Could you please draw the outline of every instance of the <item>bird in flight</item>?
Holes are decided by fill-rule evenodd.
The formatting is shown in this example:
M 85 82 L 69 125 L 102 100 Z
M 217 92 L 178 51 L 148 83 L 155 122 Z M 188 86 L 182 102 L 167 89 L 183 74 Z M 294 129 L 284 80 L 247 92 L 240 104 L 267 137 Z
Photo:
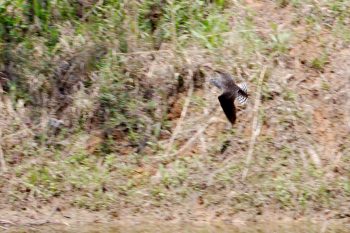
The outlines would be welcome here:
M 236 98 L 240 104 L 245 104 L 248 98 L 247 87 L 247 83 L 242 83 L 236 84 L 233 79 L 231 75 L 225 72 L 217 70 L 214 70 L 215 74 L 209 81 L 212 84 L 223 91 L 221 95 L 218 98 L 221 106 L 227 118 L 231 122 L 232 126 L 236 120 L 236 110 L 234 102 Z

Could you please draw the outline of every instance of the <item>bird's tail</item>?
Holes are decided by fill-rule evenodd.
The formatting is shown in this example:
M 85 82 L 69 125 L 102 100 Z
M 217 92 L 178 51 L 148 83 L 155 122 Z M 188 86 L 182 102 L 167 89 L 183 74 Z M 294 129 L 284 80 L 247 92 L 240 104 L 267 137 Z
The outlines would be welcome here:
M 241 89 L 238 92 L 238 94 L 237 99 L 240 104 L 245 104 L 247 102 L 248 96 L 248 88 L 246 83 L 240 83 L 236 85 Z

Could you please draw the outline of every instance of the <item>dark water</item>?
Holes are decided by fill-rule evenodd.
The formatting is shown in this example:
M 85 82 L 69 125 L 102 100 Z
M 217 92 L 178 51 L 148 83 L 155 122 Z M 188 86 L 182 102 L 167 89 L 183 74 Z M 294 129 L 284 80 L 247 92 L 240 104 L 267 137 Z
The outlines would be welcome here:
M 125 226 L 121 225 L 101 225 L 97 224 L 89 225 L 69 226 L 59 225 L 33 226 L 10 228 L 6 230 L 3 229 L 4 232 L 19 233 L 38 233 L 50 232 L 55 233 L 55 232 L 70 233 L 154 233 L 176 233 L 180 232 L 187 233 L 350 233 L 350 225 L 346 224 L 342 225 L 332 225 L 325 223 L 321 223 L 317 224 L 304 222 L 306 223 L 288 224 L 261 224 L 257 225 L 253 223 L 252 224 L 238 227 L 233 225 L 201 225 L 179 224 L 163 224 L 141 225 L 129 225 Z M 1 227 L 0 232 L 2 232 Z

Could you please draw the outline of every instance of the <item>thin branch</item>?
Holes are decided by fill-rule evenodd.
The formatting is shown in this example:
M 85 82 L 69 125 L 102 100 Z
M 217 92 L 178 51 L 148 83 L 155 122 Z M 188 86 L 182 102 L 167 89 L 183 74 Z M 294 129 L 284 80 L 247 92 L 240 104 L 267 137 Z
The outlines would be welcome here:
M 152 50 L 138 51 L 122 53 L 124 52 L 114 52 L 113 55 L 126 56 L 140 55 L 159 54 L 166 53 L 170 54 L 174 54 L 195 53 L 199 54 L 200 53 L 212 53 L 214 52 L 208 49 L 199 48 L 185 49 L 187 50 L 176 48 L 172 48 L 174 49 L 170 49 Z
M 176 21 L 176 9 L 174 5 L 174 0 L 170 0 L 172 1 L 169 1 L 170 6 L 171 10 L 170 9 L 171 17 L 171 35 L 173 47 L 175 50 L 177 47 L 177 38 Z
M 6 162 L 5 160 L 3 151 L 2 146 L 2 141 L 3 143 L 2 136 L 2 127 L 0 124 L 0 172 L 6 172 L 7 170 Z
M 266 71 L 266 66 L 264 66 L 259 78 L 258 83 L 258 87 L 256 96 L 254 104 L 253 114 L 252 129 L 251 139 L 250 140 L 248 152 L 245 165 L 245 168 L 242 174 L 242 180 L 245 180 L 246 176 L 247 176 L 253 155 L 255 145 L 257 136 L 260 134 L 261 124 L 261 122 L 259 122 L 259 110 L 261 101 L 260 100 L 261 98 L 262 86 Z
M 171 50 L 148 50 L 146 51 L 139 51 L 124 53 L 120 52 L 112 53 L 115 55 L 122 55 L 126 56 L 139 55 L 145 55 L 154 54 L 169 53 L 169 54 L 174 52 Z
M 204 90 L 204 98 L 207 103 L 208 103 L 209 95 L 209 84 L 207 75 L 205 75 L 204 78 L 203 88 Z M 206 138 L 204 134 L 201 134 L 200 137 L 201 146 L 202 152 L 202 156 L 203 156 L 207 155 L 208 151 L 207 146 L 207 142 Z M 203 116 L 207 118 L 209 114 L 209 107 L 207 106 L 206 105 L 203 109 Z
M 2 137 L 1 140 L 2 141 L 18 136 L 22 136 L 26 133 L 30 133 L 28 134 L 33 135 L 33 130 L 35 130 L 39 128 L 40 126 L 41 125 L 37 125 L 32 127 L 29 129 L 30 128 L 26 128 L 19 130 L 16 132 L 12 134 L 8 134 L 8 135 Z
M 239 145 L 240 144 L 236 144 L 236 145 L 238 148 L 237 152 L 238 150 L 239 155 L 238 155 L 235 153 L 234 153 L 222 162 L 223 166 L 215 170 L 208 175 L 207 181 L 207 185 L 209 186 L 213 185 L 214 179 L 216 175 L 224 171 L 230 166 L 232 166 L 232 165 L 231 161 L 237 157 L 235 156 L 239 156 L 241 155 L 243 150 Z
M 169 141 L 165 154 L 165 156 L 166 158 L 172 148 L 174 142 L 176 138 L 181 129 L 184 119 L 186 116 L 193 92 L 194 89 L 193 78 L 192 70 L 189 70 L 190 84 L 190 86 L 188 92 L 183 108 L 179 119 L 171 137 L 169 140 Z
M 81 21 L 85 21 L 99 6 L 103 5 L 104 0 L 100 0 L 95 4 L 94 5 L 91 9 L 90 11 L 89 11 L 85 14 L 83 16 L 81 20 Z
M 185 145 L 183 145 L 180 149 L 175 152 L 171 154 L 166 154 L 163 156 L 158 157 L 161 159 L 172 157 L 176 156 L 184 151 L 190 147 L 202 134 L 211 124 L 215 122 L 219 121 L 221 120 L 216 117 L 211 117 L 204 126 L 200 126 L 195 134 L 187 141 Z
M 348 91 L 347 92 L 347 105 L 346 103 L 347 108 L 345 112 L 345 119 L 348 130 L 349 133 L 350 131 L 350 92 Z M 349 90 L 350 86 L 350 79 L 348 79 L 347 85 L 345 86 L 347 86 L 346 90 L 347 90 Z
M 15 223 L 11 221 L 3 219 L 0 219 L 0 225 L 6 225 L 4 224 L 9 225 L 15 225 Z
M 305 170 L 307 169 L 308 165 L 308 164 L 304 151 L 301 149 L 299 149 L 299 155 L 303 163 L 303 166 Z
M 321 167 L 322 169 L 322 165 L 321 160 L 319 156 L 313 148 L 309 147 L 308 150 L 307 150 L 310 156 L 313 163 L 316 167 L 320 169 Z
M 340 162 L 343 155 L 343 154 L 342 152 L 338 152 L 332 164 L 331 163 L 331 168 L 332 170 L 336 169 L 339 165 Z
M 1 144 L 0 145 L 0 171 L 2 172 L 6 172 L 7 170 L 6 162 L 4 156 Z
M 199 117 L 192 117 L 186 121 L 186 125 L 182 127 L 181 131 L 177 134 L 176 140 L 181 140 L 179 141 L 187 140 L 188 137 L 194 133 L 198 131 L 198 130 L 201 126 L 196 128 L 192 127 L 185 127 L 188 126 L 193 126 L 198 125 L 198 122 L 207 122 L 209 116 L 214 116 L 218 117 L 218 114 L 220 114 L 220 111 L 218 111 L 218 106 L 214 106 L 214 107 L 209 109 L 208 112 L 208 114 L 202 115 Z M 222 120 L 222 122 L 226 122 Z

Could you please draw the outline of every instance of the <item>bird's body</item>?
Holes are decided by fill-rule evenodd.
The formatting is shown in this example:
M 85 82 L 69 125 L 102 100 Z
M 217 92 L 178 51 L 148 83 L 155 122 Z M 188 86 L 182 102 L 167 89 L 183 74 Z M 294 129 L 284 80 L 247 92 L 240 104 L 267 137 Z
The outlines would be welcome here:
M 223 91 L 223 92 L 218 98 L 221 106 L 228 120 L 233 124 L 235 123 L 236 119 L 236 109 L 234 104 L 234 100 L 237 99 L 242 105 L 246 102 L 248 97 L 247 88 L 247 84 L 243 83 L 237 85 L 234 81 L 231 75 L 225 72 L 221 71 L 214 71 L 217 75 L 209 80 L 211 83 Z

